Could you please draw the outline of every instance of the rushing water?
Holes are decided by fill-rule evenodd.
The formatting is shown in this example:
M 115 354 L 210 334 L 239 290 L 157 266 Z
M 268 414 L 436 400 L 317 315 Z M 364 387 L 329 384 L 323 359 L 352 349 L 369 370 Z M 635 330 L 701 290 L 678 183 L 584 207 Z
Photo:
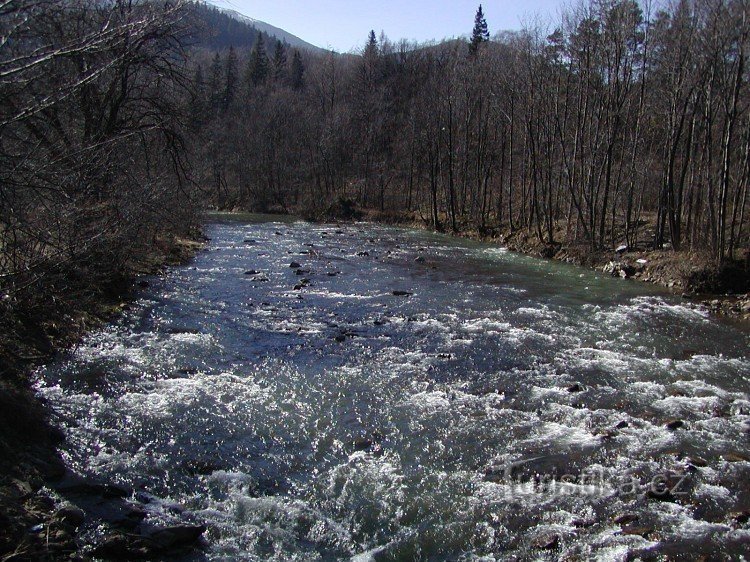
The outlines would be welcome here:
M 621 559 L 641 553 L 709 552 L 729 558 L 741 556 L 750 541 L 747 521 L 731 514 L 750 508 L 750 430 L 748 334 L 654 289 L 566 265 L 519 256 L 493 246 L 431 234 L 371 225 L 333 226 L 245 219 L 217 221 L 207 228 L 211 243 L 191 264 L 153 281 L 121 320 L 91 335 L 72 354 L 40 371 L 39 390 L 51 403 L 67 435 L 64 453 L 73 469 L 131 487 L 148 503 L 149 518 L 168 521 L 173 515 L 207 524 L 205 558 L 212 560 L 368 560 Z M 665 475 L 672 493 L 646 493 Z M 667 428 L 676 419 L 683 427 Z

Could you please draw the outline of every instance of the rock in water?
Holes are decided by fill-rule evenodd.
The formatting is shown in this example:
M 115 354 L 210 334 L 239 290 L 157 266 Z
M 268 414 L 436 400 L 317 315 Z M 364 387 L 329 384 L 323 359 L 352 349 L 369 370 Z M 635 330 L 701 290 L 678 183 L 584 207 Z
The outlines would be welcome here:
M 69 525 L 75 528 L 81 525 L 85 519 L 85 514 L 83 510 L 74 506 L 60 508 L 54 515 L 54 519 L 64 524 Z
M 534 548 L 546 550 L 552 550 L 558 548 L 560 543 L 560 539 L 559 535 L 555 534 L 547 534 L 539 537 L 534 540 L 532 544 Z
M 163 552 L 167 552 L 181 549 L 193 546 L 199 539 L 206 529 L 205 525 L 178 525 L 176 526 L 159 528 L 146 535 L 146 538 L 158 549 Z
M 678 429 L 684 427 L 685 423 L 681 420 L 670 420 L 672 421 L 668 421 L 665 425 L 668 429 L 673 431 Z

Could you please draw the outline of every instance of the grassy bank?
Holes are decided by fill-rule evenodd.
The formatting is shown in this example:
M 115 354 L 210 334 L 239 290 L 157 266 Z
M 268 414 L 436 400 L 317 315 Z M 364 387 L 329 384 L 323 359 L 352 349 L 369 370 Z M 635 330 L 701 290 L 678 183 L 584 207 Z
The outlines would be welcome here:
M 50 293 L 30 306 L 12 307 L 8 298 L 0 302 L 0 374 L 0 560 L 46 560 L 59 559 L 75 551 L 75 526 L 69 521 L 70 517 L 57 511 L 53 501 L 41 490 L 45 483 L 60 478 L 65 468 L 56 448 L 63 438 L 50 422 L 50 413 L 34 394 L 29 377 L 31 370 L 77 342 L 89 331 L 110 320 L 122 311 L 133 297 L 140 275 L 157 274 L 167 266 L 181 264 L 189 259 L 202 247 L 198 234 L 189 238 L 172 236 L 158 238 L 123 270 L 101 277 L 95 288 L 89 282 L 70 287 L 70 294 L 62 296 Z

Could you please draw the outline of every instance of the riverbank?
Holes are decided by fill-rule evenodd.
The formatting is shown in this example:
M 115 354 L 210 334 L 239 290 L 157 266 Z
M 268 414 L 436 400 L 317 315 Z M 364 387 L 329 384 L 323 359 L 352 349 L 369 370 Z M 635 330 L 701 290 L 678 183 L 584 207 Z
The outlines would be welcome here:
M 75 533 L 81 511 L 58 507 L 44 487 L 47 482 L 60 479 L 65 473 L 65 467 L 56 447 L 65 438 L 49 421 L 50 412 L 34 393 L 29 376 L 32 369 L 50 359 L 57 353 L 72 346 L 91 330 L 112 319 L 127 307 L 137 287 L 147 285 L 147 280 L 137 281 L 138 276 L 160 274 L 166 267 L 186 263 L 204 245 L 197 233 L 189 238 L 171 236 L 158 238 L 105 287 L 82 298 L 71 299 L 66 302 L 52 298 L 49 306 L 21 312 L 13 309 L 4 301 L 0 302 L 0 321 L 3 335 L 0 342 L 0 558 L 5 562 L 12 560 L 56 560 L 76 552 Z
M 654 284 L 664 287 L 692 303 L 707 307 L 712 313 L 738 320 L 744 324 L 750 324 L 750 272 L 745 264 L 732 264 L 719 268 L 705 256 L 687 251 L 649 250 L 644 247 L 636 248 L 620 248 L 616 251 L 604 252 L 592 252 L 587 245 L 576 246 L 562 243 L 548 244 L 540 241 L 536 233 L 527 229 L 507 230 L 482 233 L 475 229 L 460 229 L 452 235 L 499 245 L 512 251 L 540 258 L 556 260 L 594 269 L 608 275 Z M 365 210 L 356 215 L 357 219 L 412 228 L 431 230 L 431 226 L 414 213 L 382 212 L 375 210 Z M 564 229 L 557 232 L 563 240 Z M 351 219 L 351 213 L 342 218 Z

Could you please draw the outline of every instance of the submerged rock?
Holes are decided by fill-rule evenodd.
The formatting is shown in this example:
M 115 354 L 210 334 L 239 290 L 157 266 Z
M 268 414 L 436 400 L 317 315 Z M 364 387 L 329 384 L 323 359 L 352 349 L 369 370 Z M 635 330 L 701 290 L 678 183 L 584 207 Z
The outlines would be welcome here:
M 103 483 L 86 479 L 73 473 L 69 473 L 53 487 L 59 492 L 73 494 L 92 496 L 99 496 L 105 498 L 124 498 L 130 496 L 133 491 L 128 488 L 117 485 Z
M 613 520 L 615 524 L 622 525 L 627 525 L 634 522 L 638 520 L 638 515 L 633 513 L 621 513 L 623 514 L 616 515 Z
M 292 261 L 289 265 L 290 268 L 295 269 L 300 268 L 301 266 L 301 264 L 295 261 Z
M 623 527 L 620 533 L 626 535 L 640 536 L 646 539 L 652 534 L 654 530 L 652 527 L 635 525 L 630 525 Z
M 666 428 L 673 431 L 684 427 L 685 423 L 681 420 L 677 419 L 676 420 L 672 420 L 668 421 L 665 425 Z
M 148 540 L 161 551 L 168 551 L 194 545 L 199 539 L 206 529 L 205 525 L 179 525 L 175 526 L 158 528 L 147 535 Z
M 137 535 L 117 533 L 105 538 L 93 551 L 94 556 L 104 558 L 120 560 L 153 559 L 157 557 L 172 556 L 185 552 L 195 547 L 206 529 L 205 525 L 177 525 L 169 527 L 157 528 L 146 533 Z
M 545 550 L 550 550 L 557 549 L 560 544 L 560 536 L 557 534 L 546 534 L 541 536 L 540 536 L 533 540 L 532 545 L 533 548 Z

